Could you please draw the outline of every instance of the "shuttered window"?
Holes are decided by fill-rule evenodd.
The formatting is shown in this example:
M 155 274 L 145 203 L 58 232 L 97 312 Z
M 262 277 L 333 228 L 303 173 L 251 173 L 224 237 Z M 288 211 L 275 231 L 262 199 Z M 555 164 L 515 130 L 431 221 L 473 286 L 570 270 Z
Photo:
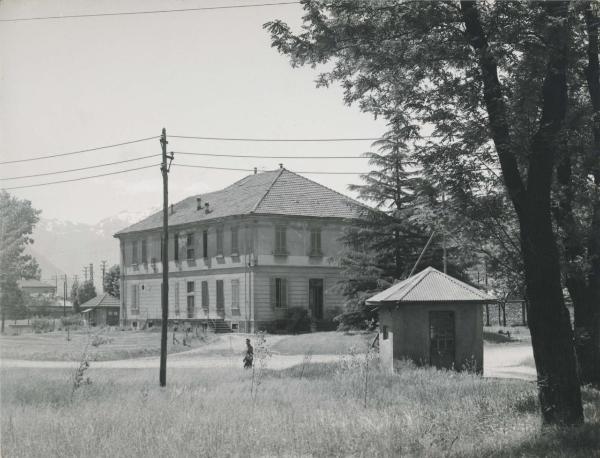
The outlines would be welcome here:
M 209 307 L 209 296 L 208 281 L 202 281 L 201 285 L 202 297 L 202 307 L 206 309 L 210 308 Z
M 186 242 L 187 256 L 187 260 L 193 260 L 195 259 L 194 240 L 194 234 L 192 233 L 188 233 L 187 235 Z
M 224 287 L 223 280 L 218 280 L 216 281 L 217 297 L 217 309 L 223 309 L 224 307 Z
M 238 227 L 236 226 L 232 226 L 231 229 L 231 253 L 234 254 L 239 254 L 239 237 L 238 232 L 239 234 Z
M 141 242 L 141 260 L 143 264 L 146 264 L 147 262 L 147 240 L 145 239 L 144 238 Z
M 133 241 L 132 244 L 132 263 L 133 265 L 137 265 L 138 263 L 138 252 L 137 241 Z
M 288 305 L 288 283 L 286 278 L 272 277 L 271 280 L 271 304 L 273 308 L 286 308 Z
M 208 258 L 208 232 L 209 231 L 205 230 L 203 232 L 203 256 L 204 258 Z
M 180 307 L 179 282 L 175 282 L 174 285 L 174 297 L 175 295 L 174 301 L 174 305 L 175 315 L 179 317 L 180 311 Z
M 179 260 L 179 235 L 178 233 L 174 233 L 173 237 L 174 255 L 174 260 L 177 261 Z
M 322 253 L 321 248 L 321 229 L 319 228 L 311 228 L 310 250 L 310 254 L 313 255 L 319 255 Z
M 222 227 L 218 227 L 216 231 L 217 245 L 217 256 L 221 256 L 224 254 L 223 249 L 223 229 Z
M 274 250 L 275 254 L 283 255 L 287 253 L 287 230 L 286 226 L 277 225 L 275 229 L 275 245 Z
M 239 314 L 240 310 L 239 298 L 240 296 L 240 283 L 239 279 L 233 279 L 231 282 L 231 303 L 232 313 Z

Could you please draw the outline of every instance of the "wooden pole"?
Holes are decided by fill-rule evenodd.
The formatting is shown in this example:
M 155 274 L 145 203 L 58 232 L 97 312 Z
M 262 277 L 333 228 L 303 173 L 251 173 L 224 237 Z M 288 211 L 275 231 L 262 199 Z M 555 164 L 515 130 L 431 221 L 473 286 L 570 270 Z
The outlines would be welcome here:
M 161 293 L 161 306 L 162 310 L 161 331 L 160 366 L 159 370 L 159 382 L 161 387 L 166 386 L 167 345 L 167 335 L 168 329 L 167 325 L 168 317 L 168 278 L 169 268 L 168 245 L 168 174 L 167 153 L 166 148 L 168 143 L 166 137 L 166 131 L 163 127 L 160 140 L 162 151 L 162 160 L 161 169 L 163 181 L 163 236 L 162 241 L 163 247 L 163 260 L 162 264 L 163 270 L 163 275 Z

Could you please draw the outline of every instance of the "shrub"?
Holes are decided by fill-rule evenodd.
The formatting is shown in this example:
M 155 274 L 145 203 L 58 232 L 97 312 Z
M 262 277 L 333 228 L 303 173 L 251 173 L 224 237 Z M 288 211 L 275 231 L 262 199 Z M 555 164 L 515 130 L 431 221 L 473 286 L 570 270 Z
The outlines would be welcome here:
M 49 332 L 54 329 L 54 324 L 53 320 L 42 318 L 35 318 L 31 320 L 31 327 L 35 333 Z
M 293 307 L 288 309 L 287 314 L 287 318 L 286 331 L 290 333 L 295 333 L 306 332 L 310 331 L 311 321 L 307 308 L 297 307 Z
M 68 327 L 66 326 L 73 327 L 80 326 L 84 323 L 80 315 L 71 315 L 64 317 L 60 318 L 61 326 L 62 327 Z

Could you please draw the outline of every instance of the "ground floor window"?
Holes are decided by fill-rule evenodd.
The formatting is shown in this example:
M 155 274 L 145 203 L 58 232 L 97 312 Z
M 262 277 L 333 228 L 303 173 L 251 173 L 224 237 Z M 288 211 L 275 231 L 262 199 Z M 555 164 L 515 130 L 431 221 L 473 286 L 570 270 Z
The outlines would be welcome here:
M 287 307 L 288 297 L 288 288 L 287 279 L 285 278 L 273 277 L 275 278 L 271 278 L 271 303 L 272 307 L 277 308 L 283 308 Z
M 218 280 L 216 281 L 217 297 L 217 309 L 224 309 L 224 289 L 223 280 Z
M 195 301 L 195 297 L 192 295 L 188 296 L 187 297 L 187 317 L 189 318 L 193 318 L 194 316 Z
M 231 282 L 231 295 L 232 293 L 231 302 L 232 314 L 240 314 L 240 305 L 239 301 L 240 295 L 240 283 L 239 279 L 233 279 Z

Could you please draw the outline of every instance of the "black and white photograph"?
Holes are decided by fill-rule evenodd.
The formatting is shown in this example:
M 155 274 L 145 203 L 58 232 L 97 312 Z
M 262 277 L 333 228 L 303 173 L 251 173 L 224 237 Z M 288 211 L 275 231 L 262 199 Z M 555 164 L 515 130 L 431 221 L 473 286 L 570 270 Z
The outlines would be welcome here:
M 367 457 L 600 457 L 600 0 L 0 0 L 0 456 L 8 458 Z

